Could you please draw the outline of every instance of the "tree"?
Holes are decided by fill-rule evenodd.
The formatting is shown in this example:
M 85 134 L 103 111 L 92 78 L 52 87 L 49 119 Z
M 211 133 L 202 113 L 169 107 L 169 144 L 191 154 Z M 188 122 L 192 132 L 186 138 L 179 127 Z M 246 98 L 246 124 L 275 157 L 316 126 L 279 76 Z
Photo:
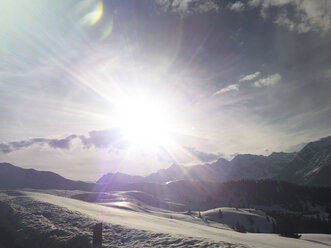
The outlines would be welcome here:
M 247 218 L 248 216 L 248 220 L 251 226 L 252 225 L 254 224 L 254 220 L 252 215 L 248 215 Z
M 218 216 L 220 219 L 223 218 L 223 214 L 221 210 L 222 209 L 219 209 L 218 214 Z
M 246 233 L 246 229 L 245 226 L 237 222 L 235 226 L 235 228 L 237 232 Z
M 295 229 L 296 229 L 296 226 L 294 224 L 292 219 L 288 216 L 283 215 L 279 217 L 275 226 L 275 230 L 277 234 L 278 232 L 281 236 L 293 238 L 299 238 L 302 236 L 300 235 L 299 235 Z

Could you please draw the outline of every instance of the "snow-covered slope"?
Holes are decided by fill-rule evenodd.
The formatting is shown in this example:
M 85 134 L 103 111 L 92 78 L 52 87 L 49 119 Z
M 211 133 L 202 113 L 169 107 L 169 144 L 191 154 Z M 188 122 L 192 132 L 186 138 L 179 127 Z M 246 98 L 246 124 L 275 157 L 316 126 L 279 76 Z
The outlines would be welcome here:
M 80 248 L 89 247 L 92 235 L 91 226 L 100 221 L 104 223 L 103 240 L 105 247 L 233 247 L 264 247 L 278 248 L 282 247 L 321 248 L 331 245 L 331 235 L 308 235 L 300 240 L 281 237 L 273 234 L 239 233 L 228 229 L 216 222 L 210 221 L 205 222 L 196 216 L 174 213 L 166 217 L 158 215 L 154 212 L 145 213 L 110 207 L 52 195 L 33 192 L 22 192 L 22 195 L 10 193 L 0 193 L 0 226 L 9 234 L 8 238 L 15 236 L 15 243 L 21 247 L 32 247 L 36 248 L 47 247 L 63 247 Z M 214 213 L 210 211 L 202 214 L 212 217 Z
M 243 226 L 245 231 L 253 233 L 261 233 L 259 232 L 268 233 L 272 233 L 272 218 L 266 215 L 263 211 L 254 209 L 244 209 L 223 207 L 223 208 L 210 209 L 201 213 L 202 218 L 206 219 L 209 221 L 213 221 L 224 224 L 231 228 L 235 230 L 239 225 Z
M 120 208 L 129 209 L 133 211 L 146 211 L 141 206 L 150 206 L 169 210 L 178 211 L 186 211 L 186 206 L 182 204 L 165 201 L 147 193 L 139 191 L 115 191 L 113 192 L 85 192 L 72 195 L 71 198 L 85 201 L 90 202 L 96 202 L 105 205 Z

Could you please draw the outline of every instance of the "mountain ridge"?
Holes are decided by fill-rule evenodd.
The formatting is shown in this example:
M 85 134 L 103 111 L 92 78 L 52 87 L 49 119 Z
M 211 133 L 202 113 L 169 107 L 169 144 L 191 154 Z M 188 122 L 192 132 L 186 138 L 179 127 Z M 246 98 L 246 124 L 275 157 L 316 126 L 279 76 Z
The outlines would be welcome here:
M 229 161 L 221 157 L 216 161 L 212 163 L 197 164 L 189 167 L 173 164 L 169 167 L 158 171 L 144 177 L 135 178 L 140 182 L 166 183 L 170 181 L 187 180 L 191 181 L 194 180 L 201 181 L 222 182 L 245 179 L 252 180 L 271 179 L 288 181 L 297 184 L 317 186 L 331 186 L 329 179 L 331 175 L 331 135 L 312 142 L 307 143 L 299 152 L 272 152 L 269 156 L 249 154 L 239 154 Z M 135 182 L 128 180 L 127 183 L 133 183 Z
M 248 154 L 242 154 L 238 155 L 230 161 L 220 157 L 217 161 L 210 163 L 199 164 L 188 167 L 182 166 L 177 164 L 173 164 L 169 167 L 150 174 L 144 177 L 142 176 L 135 176 L 134 179 L 130 175 L 126 175 L 127 181 L 122 180 L 124 177 L 122 173 L 120 178 L 116 178 L 115 174 L 112 173 L 105 175 L 98 180 L 97 183 L 112 182 L 122 182 L 131 183 L 142 182 L 165 183 L 171 181 L 186 180 L 193 181 L 191 180 L 201 181 L 222 182 L 234 180 L 249 179 L 255 180 L 272 178 L 278 175 L 278 172 L 283 169 L 286 163 L 290 161 L 294 157 L 295 153 L 288 153 L 281 152 L 277 153 L 273 153 L 268 156 Z
M 26 169 L 13 165 L 9 163 L 4 162 L 0 164 L 0 188 L 4 188 L 8 189 L 15 188 L 22 188 L 45 189 L 91 189 L 93 184 L 67 179 L 53 172 L 47 171 L 40 171 L 33 169 Z
M 317 141 L 309 142 L 295 157 L 279 175 L 277 179 L 283 180 L 298 184 L 304 184 L 314 186 L 331 186 L 330 178 L 331 174 L 331 136 L 328 136 Z

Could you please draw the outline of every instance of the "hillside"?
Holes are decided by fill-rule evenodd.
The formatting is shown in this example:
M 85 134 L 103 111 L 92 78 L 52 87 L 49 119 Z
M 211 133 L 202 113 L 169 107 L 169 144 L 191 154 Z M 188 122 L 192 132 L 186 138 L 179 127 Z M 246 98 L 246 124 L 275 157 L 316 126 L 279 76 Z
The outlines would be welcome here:
M 144 180 L 144 178 L 140 176 L 134 176 L 122 173 L 116 172 L 118 173 L 108 173 L 102 176 L 97 182 L 97 183 L 101 184 L 120 183 L 134 183 L 143 182 Z
M 294 158 L 286 167 L 282 170 L 277 178 L 283 180 L 299 184 L 309 185 L 316 186 L 331 186 L 331 136 L 329 137 L 323 138 L 317 141 L 308 143 Z
M 47 194 L 26 191 L 16 192 L 16 196 L 0 192 L 0 230 L 6 233 L 6 241 L 13 247 L 29 247 L 40 248 L 49 247 L 58 248 L 62 247 L 81 248 L 91 247 L 92 233 L 91 229 L 97 222 L 103 222 L 103 246 L 108 247 L 213 247 L 249 248 L 247 247 L 263 248 L 268 247 L 272 248 L 291 247 L 311 248 L 326 247 L 331 244 L 330 235 L 322 234 L 303 234 L 301 239 L 292 239 L 281 237 L 277 234 L 261 233 L 242 233 L 233 231 L 223 224 L 211 220 L 206 222 L 196 216 L 178 213 L 158 211 L 148 212 L 140 212 L 116 208 Z M 263 214 L 258 211 L 250 212 L 246 209 L 239 217 L 236 213 L 242 210 L 224 209 L 225 221 L 227 223 L 232 214 L 239 219 L 248 220 L 252 218 L 255 222 L 263 221 Z M 207 217 L 214 218 L 215 210 L 201 213 Z M 0 239 L 0 245 L 4 241 Z M 269 224 L 264 221 L 265 225 Z
M 85 190 L 92 189 L 93 184 L 91 184 L 79 181 L 75 181 L 67 179 L 55 173 L 47 171 L 39 171 L 32 169 L 24 169 L 13 165 L 8 163 L 0 163 L 0 188 L 10 189 L 13 188 L 23 188 L 46 189 L 80 189 Z
M 218 183 L 182 180 L 164 184 L 146 183 L 111 185 L 100 190 L 109 192 L 116 191 L 141 191 L 152 197 L 154 202 L 158 201 L 170 202 L 184 206 L 184 209 L 194 211 L 205 211 L 222 207 L 246 208 L 261 209 L 276 220 L 282 223 L 286 223 L 285 226 L 292 226 L 292 229 L 302 233 L 330 233 L 331 203 L 331 188 L 323 188 L 302 186 L 280 181 L 264 180 L 257 181 L 247 180 Z M 166 208 L 170 210 L 176 209 L 169 205 L 161 204 Z M 295 223 L 300 223 L 300 225 L 295 225 Z

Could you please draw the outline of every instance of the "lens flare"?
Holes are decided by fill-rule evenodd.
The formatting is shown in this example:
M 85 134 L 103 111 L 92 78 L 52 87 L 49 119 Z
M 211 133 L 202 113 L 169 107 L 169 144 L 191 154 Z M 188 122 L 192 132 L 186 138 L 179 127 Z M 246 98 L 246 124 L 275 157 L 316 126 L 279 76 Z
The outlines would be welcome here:
M 113 17 L 111 17 L 110 21 L 105 25 L 102 31 L 102 33 L 101 40 L 103 40 L 108 37 L 111 33 L 113 29 Z
M 103 15 L 104 11 L 103 3 L 101 0 L 93 5 L 88 7 L 88 10 L 90 7 L 93 8 L 92 11 L 90 11 L 83 16 L 80 21 L 81 25 L 86 26 L 93 26 L 97 24 L 99 22 Z M 86 7 L 82 8 L 85 9 Z
M 91 16 L 92 18 L 90 22 L 90 26 L 93 26 L 102 18 L 103 14 L 103 4 L 101 0 L 97 5 L 95 9 L 91 14 Z

